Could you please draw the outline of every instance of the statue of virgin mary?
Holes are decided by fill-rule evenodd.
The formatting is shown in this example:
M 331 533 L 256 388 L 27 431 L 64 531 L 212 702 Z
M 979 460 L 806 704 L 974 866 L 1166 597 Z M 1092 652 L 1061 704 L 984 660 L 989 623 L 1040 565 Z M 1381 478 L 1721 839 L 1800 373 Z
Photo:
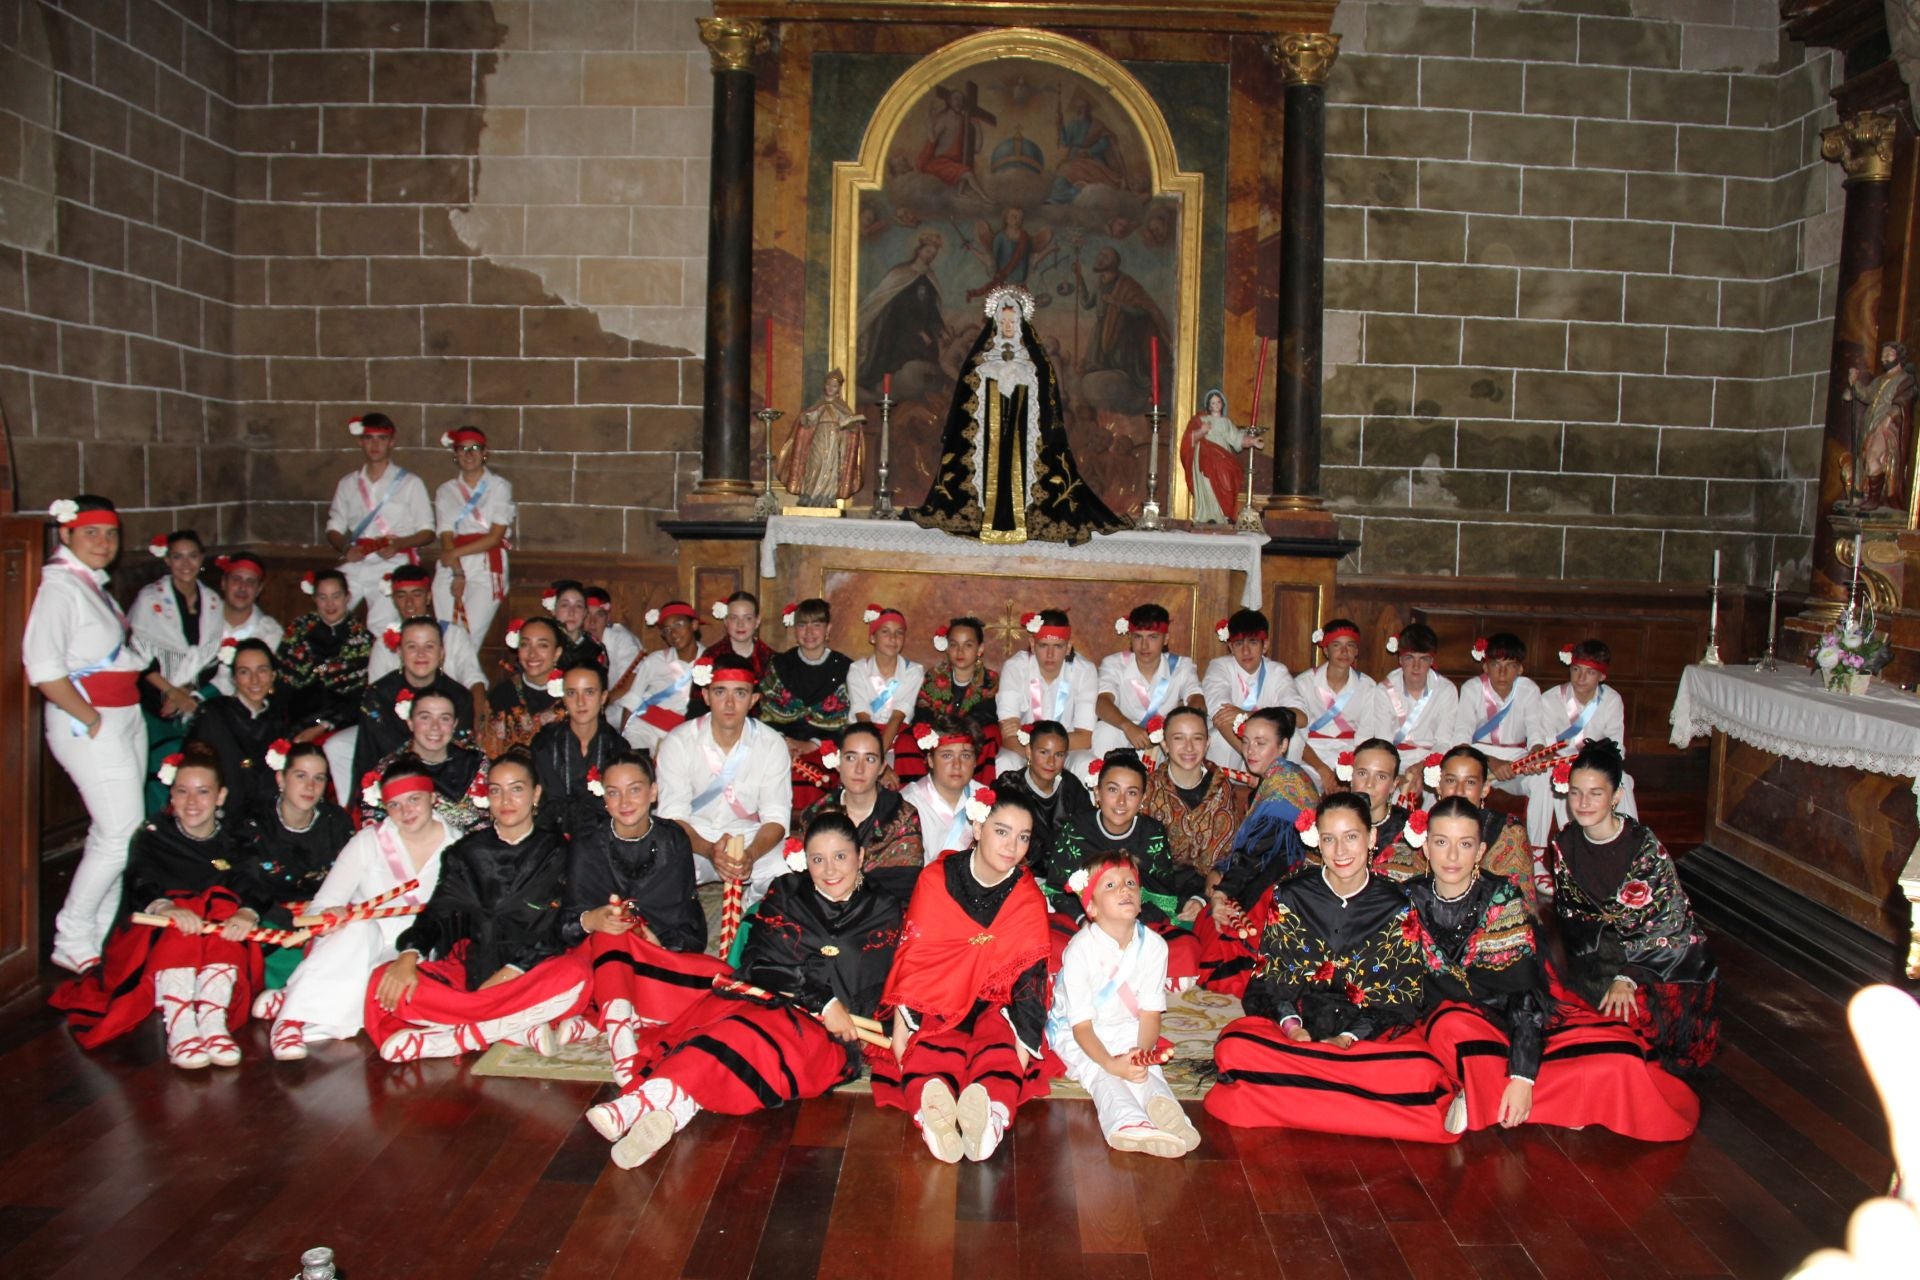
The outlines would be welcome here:
M 1025 289 L 1006 284 L 985 298 L 986 323 L 967 355 L 944 426 L 939 465 L 931 489 L 921 506 L 905 514 L 922 526 L 990 543 L 1008 544 L 1036 540 L 1081 543 L 1096 533 L 1127 527 L 1084 485 L 1066 437 L 1058 378 L 1030 323 L 1035 301 Z

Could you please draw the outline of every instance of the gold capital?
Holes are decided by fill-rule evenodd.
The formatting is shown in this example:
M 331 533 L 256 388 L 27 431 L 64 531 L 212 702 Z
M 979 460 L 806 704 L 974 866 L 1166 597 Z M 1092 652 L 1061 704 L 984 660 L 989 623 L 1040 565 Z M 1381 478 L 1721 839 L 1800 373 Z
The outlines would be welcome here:
M 709 49 L 714 71 L 753 71 L 755 57 L 770 48 L 770 38 L 764 26 L 753 19 L 715 18 L 698 18 L 701 40 Z
M 1883 111 L 1863 111 L 1843 117 L 1839 123 L 1821 130 L 1821 155 L 1825 160 L 1841 163 L 1846 175 L 1846 182 L 1888 182 L 1891 177 L 1893 159 L 1892 146 L 1897 126 L 1892 113 Z
M 1270 48 L 1270 55 L 1281 67 L 1285 84 L 1324 85 L 1338 54 L 1341 36 L 1334 34 L 1287 33 L 1278 37 Z

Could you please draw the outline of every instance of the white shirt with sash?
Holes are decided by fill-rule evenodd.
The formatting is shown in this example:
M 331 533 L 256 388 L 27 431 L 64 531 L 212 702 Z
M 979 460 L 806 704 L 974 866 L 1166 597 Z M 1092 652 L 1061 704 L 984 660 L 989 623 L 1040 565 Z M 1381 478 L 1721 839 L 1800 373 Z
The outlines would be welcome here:
M 1352 750 L 1357 743 L 1373 737 L 1390 737 L 1393 726 L 1391 711 L 1376 682 L 1358 670 L 1350 670 L 1346 686 L 1336 693 L 1327 681 L 1325 663 L 1295 677 L 1295 692 L 1306 709 L 1289 754 L 1291 758 L 1305 759 L 1305 751 L 1311 749 L 1329 769 L 1336 766 L 1339 753 Z
M 971 821 L 966 814 L 966 803 L 982 786 L 970 779 L 959 803 L 950 807 L 934 786 L 930 777 L 920 777 L 901 789 L 901 798 L 917 810 L 920 817 L 925 862 L 930 863 L 946 851 L 970 849 L 974 843 Z
M 1057 720 L 1070 731 L 1092 730 L 1097 722 L 1095 708 L 1100 681 L 1094 663 L 1075 654 L 1062 664 L 1059 674 L 1051 681 L 1043 681 L 1037 660 L 1031 652 L 1021 652 L 1010 657 L 1001 671 L 996 703 L 996 718 L 1025 725 L 1044 719 Z M 1068 766 L 1085 776 L 1085 769 L 1094 757 L 1090 750 L 1070 752 Z M 1021 768 L 1025 760 L 1003 749 L 996 762 L 998 772 Z
M 704 840 L 715 841 L 732 834 L 750 842 L 764 824 L 790 827 L 792 815 L 791 764 L 784 736 L 751 718 L 743 722 L 741 736 L 730 751 L 723 751 L 713 738 L 710 714 L 682 724 L 664 736 L 656 756 L 659 792 L 655 815 L 663 821 L 686 821 Z M 756 860 L 751 872 L 748 902 L 757 902 L 773 879 L 788 870 L 779 844 Z M 719 878 L 707 858 L 695 857 L 696 876 L 703 883 Z
M 1306 709 L 1295 686 L 1295 677 L 1283 663 L 1263 656 L 1258 667 L 1252 672 L 1246 671 L 1232 655 L 1224 655 L 1210 662 L 1201 681 L 1201 691 L 1205 700 L 1209 722 L 1222 708 L 1231 707 L 1240 712 L 1249 712 L 1263 708 L 1288 707 L 1296 713 L 1296 737 L 1304 730 Z M 1244 768 L 1244 758 L 1235 740 L 1231 740 L 1215 726 L 1210 732 L 1208 760 L 1225 767 Z
M 344 534 L 350 545 L 359 539 L 403 538 L 434 530 L 434 515 L 425 486 L 419 477 L 390 462 L 378 481 L 369 479 L 363 466 L 340 479 L 329 509 L 326 530 Z M 400 565 L 412 562 L 408 550 L 398 550 L 382 556 L 370 555 L 359 561 L 340 565 L 355 603 L 365 597 L 369 602 L 369 628 L 379 634 L 374 619 L 383 619 L 394 611 L 379 591 L 381 577 Z
M 876 658 L 869 656 L 854 660 L 850 665 L 847 681 L 851 712 L 856 716 L 864 714 L 877 726 L 885 727 L 894 711 L 902 712 L 907 723 L 913 723 L 918 694 L 924 682 L 925 668 L 901 655 L 897 660 L 893 677 L 880 676 Z
M 1455 745 L 1454 732 L 1459 700 L 1458 688 L 1448 679 L 1430 668 L 1422 695 L 1410 696 L 1406 690 L 1404 672 L 1397 666 L 1379 686 L 1393 717 L 1394 730 L 1388 737 L 1398 745 L 1403 771 L 1435 752 L 1443 753 Z
M 220 614 L 223 624 L 222 639 L 230 637 L 237 641 L 249 639 L 259 639 L 277 654 L 285 628 L 256 604 L 250 608 L 249 616 L 239 624 L 225 623 L 224 606 Z M 212 681 L 220 693 L 231 696 L 234 692 L 231 666 L 218 665 Z
M 1136 657 L 1130 650 L 1105 657 L 1099 665 L 1099 693 L 1111 695 L 1120 713 L 1139 727 L 1156 715 L 1162 717 L 1202 691 L 1193 659 L 1164 651 L 1152 678 L 1141 676 Z M 1096 757 L 1129 744 L 1121 730 L 1100 720 L 1093 727 L 1092 751 Z
M 691 676 L 692 662 L 682 660 L 671 647 L 664 647 L 643 657 L 632 686 L 616 705 L 616 711 L 630 713 L 622 734 L 630 744 L 640 749 L 656 751 L 667 734 L 684 722 L 692 687 Z
M 1540 690 L 1532 679 L 1523 675 L 1516 678 L 1505 700 L 1499 696 L 1486 676 L 1482 675 L 1465 682 L 1460 688 L 1453 733 L 1455 742 L 1473 745 L 1492 758 L 1511 761 L 1526 753 L 1540 714 Z

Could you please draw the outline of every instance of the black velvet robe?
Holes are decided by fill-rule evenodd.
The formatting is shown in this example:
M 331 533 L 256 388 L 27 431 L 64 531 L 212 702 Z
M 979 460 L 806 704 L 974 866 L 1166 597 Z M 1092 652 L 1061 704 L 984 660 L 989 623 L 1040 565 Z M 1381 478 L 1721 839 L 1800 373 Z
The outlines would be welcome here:
M 397 951 L 416 950 L 426 959 L 446 958 L 461 940 L 468 943 L 464 961 L 468 990 L 476 989 L 506 964 L 525 971 L 562 951 L 563 897 L 567 852 L 562 836 L 536 828 L 517 845 L 508 844 L 491 826 L 474 829 L 443 852 L 441 876 L 425 910 L 397 940 Z
M 871 1017 L 878 1006 L 898 942 L 904 909 L 895 897 L 863 883 L 843 902 L 833 903 L 816 891 L 807 872 L 785 874 L 774 881 L 760 907 L 739 972 L 743 981 L 767 991 L 787 995 L 795 1004 L 816 1015 L 836 998 L 850 1014 Z M 858 1044 L 848 1046 L 850 1060 L 859 1057 Z
M 416 697 L 431 693 L 447 697 L 456 711 L 456 741 L 470 741 L 473 730 L 471 691 L 464 689 L 442 671 L 437 671 L 431 684 L 422 689 L 408 685 L 405 670 L 395 670 L 367 687 L 359 700 L 358 731 L 353 758 L 353 781 L 356 787 L 366 772 L 411 741 L 411 725 L 396 711 L 396 698 L 402 688 L 412 688 Z
M 565 721 L 543 728 L 534 738 L 531 749 L 542 794 L 538 819 L 543 827 L 571 834 L 595 823 L 606 811 L 604 796 L 594 796 L 587 785 L 589 769 L 605 770 L 607 760 L 627 744 L 603 719 L 596 721 L 596 732 L 583 752 L 570 724 Z
M 1045 886 L 1051 907 L 1077 921 L 1086 915 L 1079 896 L 1066 887 L 1072 873 L 1105 854 L 1130 853 L 1140 865 L 1142 897 L 1140 919 L 1151 926 L 1170 924 L 1189 898 L 1204 897 L 1205 877 L 1193 868 L 1174 862 L 1165 825 L 1144 812 L 1137 814 L 1130 832 L 1119 837 L 1108 833 L 1096 808 L 1069 820 L 1060 831 L 1050 862 Z
M 291 740 L 294 733 L 285 698 L 272 695 L 258 714 L 251 713 L 238 696 L 224 694 L 204 702 L 189 731 L 189 742 L 201 742 L 211 749 L 219 761 L 228 796 L 226 808 L 229 813 L 249 813 L 261 806 L 277 802 L 278 792 L 274 774 L 265 761 L 266 751 L 277 738 Z
M 997 775 L 993 785 L 997 792 L 1001 787 L 1017 792 L 1030 800 L 1037 810 L 1036 823 L 1029 846 L 1028 865 L 1033 868 L 1037 879 L 1045 882 L 1052 864 L 1052 855 L 1062 829 L 1068 822 L 1096 812 L 1092 796 L 1071 771 L 1062 771 L 1050 796 L 1042 796 L 1032 787 L 1027 767 Z
M 243 821 L 240 832 L 241 860 L 236 866 L 232 886 L 244 901 L 260 910 L 264 925 L 290 929 L 293 914 L 285 904 L 310 901 L 332 867 L 337 855 L 353 834 L 347 814 L 327 794 L 315 810 L 313 823 L 303 831 L 292 831 L 282 824 L 276 805 L 252 813 Z
M 574 832 L 569 843 L 562 941 L 569 947 L 579 945 L 587 936 L 578 921 L 583 913 L 607 905 L 610 897 L 633 901 L 636 911 L 665 949 L 680 952 L 703 952 L 708 936 L 705 914 L 697 898 L 694 857 L 685 833 L 676 823 L 654 820 L 645 836 L 631 842 L 614 835 L 610 819 L 603 818 Z

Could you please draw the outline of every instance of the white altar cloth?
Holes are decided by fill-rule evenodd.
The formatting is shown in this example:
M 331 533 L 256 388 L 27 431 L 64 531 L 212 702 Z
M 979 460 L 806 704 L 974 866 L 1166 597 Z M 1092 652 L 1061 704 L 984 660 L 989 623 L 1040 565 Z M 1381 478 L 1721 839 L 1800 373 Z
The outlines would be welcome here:
M 1696 664 L 1684 669 L 1671 713 L 1671 742 L 1683 748 L 1694 738 L 1718 730 L 1739 741 L 1777 755 L 1823 766 L 1853 768 L 1882 775 L 1915 779 L 1914 792 L 1920 800 L 1920 699 L 1876 683 L 1865 696 L 1828 692 L 1819 677 L 1799 667 L 1764 673 L 1749 667 L 1706 667 Z
M 1040 541 L 997 546 L 920 527 L 911 521 L 777 516 L 768 519 L 761 547 L 761 575 L 767 579 L 777 577 L 777 549 L 784 544 L 963 558 L 1021 555 L 1085 564 L 1121 566 L 1150 565 L 1201 570 L 1226 570 L 1244 573 L 1242 607 L 1259 609 L 1263 599 L 1261 583 L 1262 551 L 1267 541 L 1265 534 L 1237 533 L 1206 534 L 1174 531 L 1152 532 L 1133 530 L 1097 535 L 1079 546 Z

